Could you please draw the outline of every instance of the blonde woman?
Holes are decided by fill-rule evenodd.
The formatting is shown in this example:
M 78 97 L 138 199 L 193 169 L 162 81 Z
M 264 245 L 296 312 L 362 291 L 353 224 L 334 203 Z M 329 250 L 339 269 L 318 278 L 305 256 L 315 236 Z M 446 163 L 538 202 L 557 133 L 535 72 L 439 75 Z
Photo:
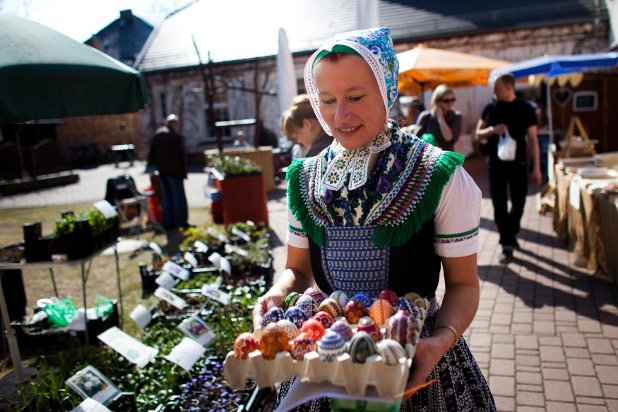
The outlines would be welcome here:
M 432 134 L 436 140 L 440 148 L 452 151 L 455 143 L 461 134 L 462 124 L 462 117 L 459 111 L 453 109 L 456 98 L 453 90 L 443 83 L 434 90 L 431 100 L 432 108 L 421 113 L 417 119 L 416 130 L 416 135 L 419 137 L 426 133 Z

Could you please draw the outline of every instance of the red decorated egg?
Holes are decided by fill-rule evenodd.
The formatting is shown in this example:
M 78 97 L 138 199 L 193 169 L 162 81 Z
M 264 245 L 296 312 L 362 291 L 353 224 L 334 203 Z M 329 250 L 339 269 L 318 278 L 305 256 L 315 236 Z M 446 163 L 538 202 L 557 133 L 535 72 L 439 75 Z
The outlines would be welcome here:
M 327 298 L 318 306 L 318 311 L 323 311 L 328 313 L 333 319 L 344 315 L 343 307 L 339 303 L 339 302 L 332 298 Z
M 385 324 L 387 319 L 394 314 L 393 306 L 385 299 L 378 299 L 370 306 L 370 316 L 376 324 L 381 325 Z
M 289 339 L 285 330 L 283 327 L 275 323 L 271 323 L 264 329 L 263 329 L 260 341 L 260 350 L 262 353 L 264 358 L 269 360 L 274 359 L 277 353 L 290 350 L 290 344 Z
M 393 307 L 397 307 L 399 300 L 397 294 L 393 291 L 389 289 L 386 289 L 378 295 L 378 298 L 381 299 L 387 300 Z
M 357 332 L 363 331 L 368 333 L 374 341 L 378 341 L 382 339 L 382 335 L 379 327 L 369 316 L 365 316 L 358 320 Z
M 386 333 L 386 337 L 394 340 L 398 342 L 403 346 L 409 343 L 415 344 L 418 338 L 417 321 L 406 311 L 400 310 L 389 319 Z
M 242 359 L 247 359 L 248 355 L 255 350 L 259 349 L 259 341 L 252 333 L 246 332 L 241 334 L 235 339 L 234 346 L 234 353 L 237 358 Z
M 310 319 L 304 323 L 301 329 L 301 332 L 307 333 L 313 340 L 317 342 L 325 333 L 325 329 L 321 322 L 314 319 Z
M 304 360 L 304 355 L 309 352 L 316 351 L 316 344 L 314 340 L 306 333 L 300 333 L 294 340 L 292 343 L 290 352 L 293 359 L 300 361 Z
M 355 324 L 359 322 L 360 318 L 366 315 L 366 309 L 364 305 L 360 302 L 355 300 L 352 300 L 347 303 L 344 311 L 346 320 L 351 324 Z
M 320 321 L 325 329 L 328 329 L 332 325 L 334 321 L 331 315 L 325 311 L 321 311 L 314 315 L 313 319 Z

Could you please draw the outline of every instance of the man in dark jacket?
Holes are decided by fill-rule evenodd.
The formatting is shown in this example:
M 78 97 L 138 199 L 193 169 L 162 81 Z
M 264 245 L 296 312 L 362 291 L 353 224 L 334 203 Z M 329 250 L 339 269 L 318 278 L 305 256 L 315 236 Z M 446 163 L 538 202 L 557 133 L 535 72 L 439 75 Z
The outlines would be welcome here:
M 178 133 L 179 117 L 171 113 L 166 119 L 166 125 L 158 129 L 152 139 L 148 159 L 148 165 L 154 167 L 159 173 L 163 215 L 163 225 L 167 230 L 188 227 L 188 208 L 183 181 L 187 176 L 185 141 L 184 137 Z

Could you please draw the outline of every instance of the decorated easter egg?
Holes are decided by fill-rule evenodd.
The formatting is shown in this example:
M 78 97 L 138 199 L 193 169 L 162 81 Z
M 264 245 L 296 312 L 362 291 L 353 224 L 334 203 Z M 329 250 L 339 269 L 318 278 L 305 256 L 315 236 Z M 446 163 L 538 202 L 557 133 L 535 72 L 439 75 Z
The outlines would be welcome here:
M 302 294 L 296 302 L 295 306 L 301 308 L 310 319 L 317 311 L 318 306 L 312 296 Z
M 382 339 L 382 335 L 379 326 L 373 321 L 371 317 L 365 316 L 361 318 L 360 317 L 357 328 L 357 333 L 361 331 L 367 332 L 375 340 L 373 341 L 378 341 Z
M 379 354 L 384 358 L 386 365 L 397 365 L 401 357 L 406 357 L 406 352 L 400 343 L 392 339 L 385 339 L 377 343 Z
M 344 341 L 349 341 L 352 337 L 354 333 L 346 320 L 339 320 L 334 322 L 330 328 L 330 330 L 340 334 Z
M 290 342 L 297 336 L 299 335 L 299 330 L 294 323 L 293 324 L 290 320 L 284 319 L 283 319 L 279 321 L 278 320 L 277 325 L 281 326 L 285 331 L 287 335 Z
M 301 332 L 307 333 L 310 337 L 314 339 L 314 341 L 318 341 L 325 333 L 325 329 L 320 321 L 313 319 L 309 319 L 302 325 Z
M 234 346 L 234 353 L 237 358 L 242 359 L 247 359 L 248 355 L 255 350 L 259 349 L 259 341 L 252 333 L 246 332 L 241 334 L 235 339 Z
M 317 305 L 319 305 L 327 296 L 322 292 L 312 287 L 306 289 L 303 293 L 303 295 L 307 295 L 312 297 Z
M 317 342 L 317 350 L 321 360 L 324 362 L 333 362 L 336 358 L 338 356 L 344 353 L 346 348 L 345 343 L 341 336 L 337 333 L 333 331 L 327 331 L 325 335 Z
M 403 310 L 408 312 L 409 314 L 414 315 L 414 314 L 419 312 L 419 310 L 417 306 L 412 303 L 407 299 L 403 297 L 399 299 L 399 310 Z
M 346 320 L 351 324 L 357 324 L 360 318 L 366 315 L 366 309 L 364 305 L 360 302 L 355 300 L 350 300 L 346 305 L 344 312 Z
M 290 307 L 294 306 L 296 302 L 301 295 L 299 292 L 292 292 L 285 297 L 283 308 L 287 311 Z
M 318 311 L 324 311 L 331 315 L 333 319 L 340 316 L 344 316 L 344 311 L 342 306 L 337 301 L 332 298 L 327 298 L 318 306 Z
M 332 325 L 334 321 L 331 315 L 328 313 L 324 311 L 320 311 L 312 318 L 321 322 L 325 329 L 328 329 Z
M 264 314 L 261 325 L 263 329 L 264 328 L 269 324 L 271 323 L 275 323 L 284 318 L 284 313 L 282 308 L 278 307 L 272 307 Z
M 302 308 L 296 306 L 292 306 L 284 313 L 284 318 L 292 322 L 296 327 L 300 329 L 304 323 L 309 319 L 305 312 Z
M 387 319 L 394 314 L 393 306 L 385 299 L 378 299 L 370 306 L 370 317 L 379 325 L 385 324 Z
M 290 343 L 286 332 L 284 328 L 275 323 L 271 323 L 263 329 L 260 341 L 260 350 L 262 353 L 264 358 L 270 360 L 274 359 L 277 353 L 290 350 Z
M 416 334 L 418 333 L 416 329 L 418 328 L 416 320 L 404 310 L 399 310 L 389 319 L 386 333 L 386 337 L 397 341 L 403 346 L 409 343 L 415 344 L 417 339 Z
M 292 343 L 290 352 L 293 359 L 300 361 L 304 360 L 304 355 L 309 352 L 316 351 L 316 343 L 309 335 L 305 333 L 301 333 L 296 337 Z
M 404 298 L 408 299 L 409 301 L 420 308 L 427 310 L 428 308 L 428 304 L 427 300 L 422 297 L 418 294 L 414 292 L 410 292 L 406 294 L 405 293 Z
M 399 299 L 394 291 L 390 290 L 391 289 L 387 289 L 383 291 L 378 295 L 378 299 L 382 299 L 386 300 L 395 308 L 397 307 L 399 303 Z
M 358 301 L 363 304 L 364 307 L 368 309 L 370 307 L 373 302 L 373 300 L 369 293 L 360 291 L 362 292 L 360 292 L 356 293 L 352 298 L 352 300 L 354 300 Z
M 349 299 L 348 295 L 344 292 L 340 290 L 339 290 L 332 292 L 329 297 L 338 302 L 341 307 L 344 308 L 349 300 Z
M 366 332 L 362 331 L 358 331 L 352 338 L 349 344 L 349 353 L 353 363 L 365 363 L 366 359 L 371 356 L 378 354 L 378 348 L 374 340 L 371 335 Z

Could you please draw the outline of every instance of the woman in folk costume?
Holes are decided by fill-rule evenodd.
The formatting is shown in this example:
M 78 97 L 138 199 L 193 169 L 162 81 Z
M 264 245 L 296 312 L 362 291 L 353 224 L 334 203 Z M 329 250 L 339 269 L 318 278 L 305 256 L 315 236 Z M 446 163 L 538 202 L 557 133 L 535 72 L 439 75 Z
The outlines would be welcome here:
M 258 302 L 254 311 L 254 324 L 258 325 L 269 307 L 282 305 L 286 295 L 293 291 L 302 292 L 311 286 L 329 294 L 338 289 L 351 296 L 360 291 L 368 292 L 375 298 L 382 290 L 390 289 L 400 296 L 413 291 L 427 298 L 430 305 L 415 354 L 408 387 L 420 385 L 430 379 L 438 379 L 438 383 L 421 390 L 402 403 L 402 410 L 429 411 L 495 411 L 495 404 L 487 383 L 461 334 L 468 328 L 477 310 L 479 299 L 477 260 L 481 192 L 462 166 L 463 156 L 444 151 L 400 130 L 396 122 L 388 118 L 388 112 L 397 96 L 398 63 L 388 29 L 380 28 L 343 33 L 329 40 L 311 56 L 305 68 L 305 85 L 315 112 L 324 130 L 334 137 L 334 142 L 315 157 L 297 160 L 287 173 L 289 221 L 286 268 L 273 286 Z M 329 410 L 328 398 L 319 398 L 301 406 L 300 410 Z M 444 273 L 445 293 L 440 306 L 435 297 L 441 266 Z M 279 398 L 284 397 L 291 385 L 283 384 Z

